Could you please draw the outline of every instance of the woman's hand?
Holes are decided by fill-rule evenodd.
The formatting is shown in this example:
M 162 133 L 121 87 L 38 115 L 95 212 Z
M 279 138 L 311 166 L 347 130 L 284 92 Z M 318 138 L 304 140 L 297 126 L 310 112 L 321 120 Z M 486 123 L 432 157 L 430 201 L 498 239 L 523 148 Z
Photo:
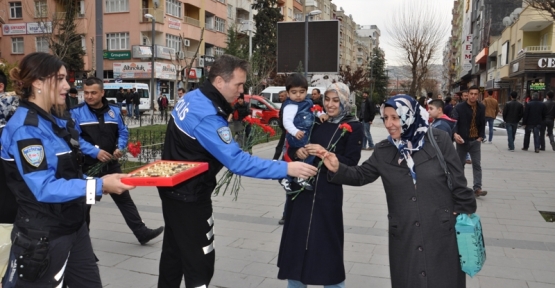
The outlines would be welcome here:
M 302 160 L 306 159 L 309 155 L 309 154 L 306 149 L 307 148 L 301 147 L 303 148 L 299 148 L 296 153 L 297 158 L 301 159 Z
M 308 153 L 308 154 L 320 157 L 321 158 L 322 158 L 324 154 L 328 152 L 327 150 L 320 145 L 318 144 L 306 144 L 304 148 Z
M 110 174 L 102 177 L 103 181 L 103 186 L 102 188 L 104 192 L 112 193 L 116 194 L 120 194 L 128 190 L 131 190 L 135 188 L 135 186 L 131 186 L 124 184 L 120 181 L 120 179 L 125 177 L 129 177 L 131 175 L 125 174 Z
M 339 165 L 339 161 L 335 153 L 330 152 L 326 152 L 322 157 L 324 165 L 328 168 L 328 170 L 334 173 L 338 171 Z

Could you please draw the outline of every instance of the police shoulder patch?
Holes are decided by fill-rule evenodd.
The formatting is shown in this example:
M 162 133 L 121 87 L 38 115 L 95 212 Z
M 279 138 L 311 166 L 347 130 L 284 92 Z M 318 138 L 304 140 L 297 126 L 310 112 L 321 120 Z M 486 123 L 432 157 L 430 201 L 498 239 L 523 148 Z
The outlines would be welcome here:
M 44 159 L 44 147 L 41 145 L 29 145 L 20 150 L 22 154 L 27 163 L 28 163 L 32 166 L 38 168 L 42 163 Z
M 115 118 L 115 114 L 113 110 L 110 110 L 109 109 L 108 114 L 111 118 Z
M 232 134 L 228 126 L 225 126 L 218 129 L 217 132 L 222 141 L 227 144 L 231 143 L 232 139 Z

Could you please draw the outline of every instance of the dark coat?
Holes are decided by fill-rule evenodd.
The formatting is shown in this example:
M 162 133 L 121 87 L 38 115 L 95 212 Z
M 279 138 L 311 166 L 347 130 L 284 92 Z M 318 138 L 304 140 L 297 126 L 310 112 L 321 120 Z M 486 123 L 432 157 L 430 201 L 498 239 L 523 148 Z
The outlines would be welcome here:
M 466 102 L 462 102 L 456 106 L 452 112 L 452 119 L 457 120 L 457 124 L 454 128 L 453 133 L 457 133 L 462 137 L 465 142 L 469 142 L 469 140 L 476 140 L 474 139 L 470 139 L 470 131 L 473 114 L 472 107 Z M 480 103 L 476 103 L 477 107 L 476 117 L 475 121 L 478 131 L 478 136 L 485 140 L 485 126 L 486 122 L 485 117 L 485 106 Z
M 277 264 L 279 268 L 278 278 L 296 280 L 308 285 L 331 285 L 339 283 L 345 280 L 345 272 L 343 254 L 344 235 L 342 206 L 343 202 L 343 190 L 341 185 L 328 182 L 326 175 L 329 171 L 323 165 L 317 176 L 313 191 L 303 190 L 294 201 L 291 195 L 287 196 L 285 220 Z M 353 132 L 348 132 L 340 138 L 341 132 L 337 128 L 339 124 L 325 122 L 320 125 L 315 125 L 309 142 L 319 144 L 326 149 L 339 139 L 335 152 L 341 162 L 347 165 L 356 165 L 360 159 L 362 146 L 363 130 L 360 122 L 350 122 Z M 299 186 L 293 183 L 292 190 L 299 190 Z M 294 157 L 296 151 L 289 151 L 290 157 Z M 319 163 L 321 159 L 316 157 L 315 163 Z
M 505 106 L 503 110 L 503 119 L 506 123 L 510 123 L 514 124 L 519 123 L 523 116 L 524 110 L 523 105 L 519 102 L 516 100 L 510 100 Z
M 548 99 L 544 104 L 546 108 L 546 110 L 545 119 L 553 121 L 555 118 L 555 101 L 551 99 Z
M 364 102 L 364 119 L 363 117 L 364 122 L 371 122 L 374 120 L 376 112 L 376 109 L 370 97 L 368 97 Z
M 546 111 L 544 103 L 543 104 L 540 100 L 534 99 L 527 103 L 525 108 L 523 121 L 523 125 L 530 126 L 541 125 L 543 122 L 545 118 Z
M 389 230 L 389 254 L 392 288 L 465 288 L 465 273 L 461 270 L 454 226 L 457 220 L 453 213 L 473 213 L 476 209 L 476 201 L 472 189 L 468 188 L 461 163 L 448 135 L 442 131 L 434 130 L 434 135 L 452 175 L 453 191 L 449 191 L 444 173 L 439 163 L 436 151 L 433 146 L 425 144 L 423 148 L 412 155 L 415 163 L 414 169 L 417 176 L 417 185 L 415 186 L 405 160 L 398 165 L 399 155 L 397 148 L 386 139 L 377 145 L 371 157 L 361 165 L 352 167 L 342 164 L 336 174 L 330 175 L 332 182 L 360 186 L 373 182 L 381 177 L 385 190 L 388 207 Z

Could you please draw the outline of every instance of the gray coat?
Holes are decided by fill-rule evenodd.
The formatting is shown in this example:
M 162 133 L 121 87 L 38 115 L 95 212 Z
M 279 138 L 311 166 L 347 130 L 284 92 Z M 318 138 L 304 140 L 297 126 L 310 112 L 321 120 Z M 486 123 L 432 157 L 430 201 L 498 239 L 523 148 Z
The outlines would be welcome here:
M 381 176 L 387 197 L 389 226 L 389 252 L 392 288 L 465 288 L 465 274 L 461 271 L 454 227 L 457 218 L 452 213 L 473 213 L 476 209 L 476 201 L 472 189 L 468 188 L 462 165 L 447 133 L 435 129 L 434 136 L 445 158 L 453 180 L 453 192 L 447 186 L 446 177 L 439 163 L 435 150 L 432 145 L 425 143 L 422 149 L 412 154 L 415 165 L 414 169 L 417 176 L 417 184 L 415 188 L 406 160 L 398 164 L 399 156 L 397 148 L 387 140 L 380 142 L 376 147 L 372 156 L 361 165 L 349 167 L 341 163 L 336 174 L 330 176 L 333 183 L 360 186 L 373 182 Z

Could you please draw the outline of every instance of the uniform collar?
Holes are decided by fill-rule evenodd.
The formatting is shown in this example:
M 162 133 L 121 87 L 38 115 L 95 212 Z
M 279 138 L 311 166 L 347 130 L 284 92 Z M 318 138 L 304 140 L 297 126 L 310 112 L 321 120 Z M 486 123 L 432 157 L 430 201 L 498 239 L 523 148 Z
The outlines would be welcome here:
M 210 81 L 205 81 L 202 86 L 198 89 L 212 102 L 218 113 L 225 117 L 232 113 L 233 109 L 222 94 L 214 87 Z
M 101 99 L 103 106 L 100 108 L 96 109 L 91 107 L 87 104 L 86 104 L 87 106 L 91 111 L 92 112 L 98 115 L 102 115 L 109 111 L 109 104 L 106 98 L 104 97 L 102 97 L 102 101 Z

